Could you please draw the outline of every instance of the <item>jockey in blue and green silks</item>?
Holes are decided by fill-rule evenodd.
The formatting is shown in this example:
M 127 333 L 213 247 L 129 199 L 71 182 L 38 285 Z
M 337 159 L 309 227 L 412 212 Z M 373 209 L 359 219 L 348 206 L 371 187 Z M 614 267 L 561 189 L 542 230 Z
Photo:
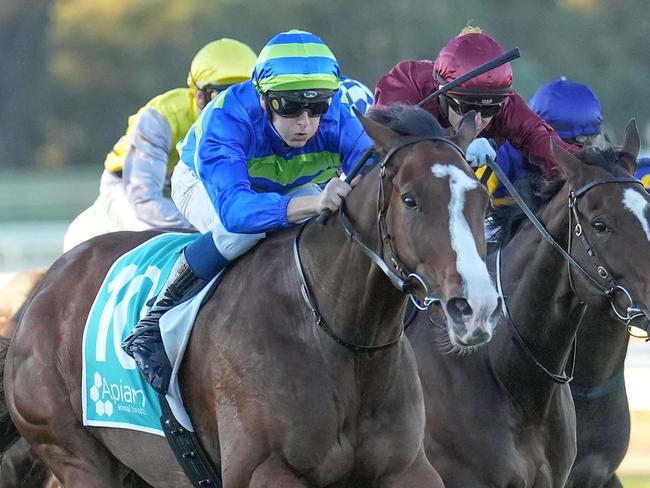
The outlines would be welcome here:
M 327 209 L 336 211 L 352 187 L 335 176 L 338 169 L 347 173 L 371 144 L 359 121 L 341 99 L 339 92 L 340 70 L 334 55 L 321 39 L 308 32 L 294 30 L 278 34 L 268 42 L 259 55 L 251 80 L 231 87 L 208 104 L 179 146 L 181 159 L 172 176 L 172 199 L 190 223 L 204 234 L 184 250 L 157 301 L 123 344 L 125 351 L 133 357 L 146 379 L 163 395 L 167 390 L 171 369 L 160 335 L 158 324 L 162 314 L 194 294 L 230 262 L 247 251 L 269 232 L 287 227 Z

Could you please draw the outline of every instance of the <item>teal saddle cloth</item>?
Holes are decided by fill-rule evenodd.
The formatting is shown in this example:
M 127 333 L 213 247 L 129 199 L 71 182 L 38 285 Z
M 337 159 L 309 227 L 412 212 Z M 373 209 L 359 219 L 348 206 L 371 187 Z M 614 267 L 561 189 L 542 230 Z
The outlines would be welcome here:
M 83 425 L 131 429 L 165 436 L 160 424 L 161 410 L 158 394 L 144 381 L 133 360 L 121 350 L 121 343 L 130 333 L 140 318 L 146 314 L 154 297 L 158 295 L 165 283 L 182 249 L 202 234 L 196 233 L 165 233 L 149 240 L 120 257 L 109 270 L 91 308 L 85 327 L 82 347 L 83 360 L 82 387 Z M 164 314 L 160 322 L 161 331 L 166 350 L 174 369 L 167 399 L 176 418 L 186 429 L 193 431 L 189 417 L 183 406 L 177 376 L 194 321 L 202 302 L 220 276 L 218 276 L 196 296 Z

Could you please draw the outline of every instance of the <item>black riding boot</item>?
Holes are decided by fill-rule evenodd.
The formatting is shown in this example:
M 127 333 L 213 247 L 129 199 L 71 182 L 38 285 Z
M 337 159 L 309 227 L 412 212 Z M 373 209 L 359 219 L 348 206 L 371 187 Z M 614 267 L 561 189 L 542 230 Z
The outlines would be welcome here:
M 159 327 L 159 321 L 161 316 L 172 308 L 195 295 L 207 282 L 193 273 L 187 262 L 184 253 L 183 251 L 173 268 L 169 278 L 147 315 L 139 321 L 129 336 L 122 342 L 122 348 L 127 354 L 135 359 L 138 368 L 148 383 L 161 395 L 166 395 L 172 371 L 171 364 L 165 351 Z

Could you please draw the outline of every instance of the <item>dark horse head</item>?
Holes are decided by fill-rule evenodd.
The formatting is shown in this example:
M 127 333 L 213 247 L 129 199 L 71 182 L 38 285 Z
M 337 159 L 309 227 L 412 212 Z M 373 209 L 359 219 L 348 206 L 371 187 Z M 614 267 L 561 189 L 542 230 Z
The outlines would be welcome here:
M 646 286 L 650 264 L 638 258 L 646 254 L 650 238 L 650 197 L 643 187 L 634 177 L 636 161 L 640 146 L 639 137 L 635 122 L 631 121 L 626 128 L 624 144 L 620 150 L 612 148 L 608 150 L 586 149 L 580 156 L 586 165 L 559 147 L 554 146 L 555 157 L 566 176 L 565 191 L 569 196 L 569 225 L 572 231 L 569 235 L 568 247 L 587 273 L 572 268 L 570 275 L 574 288 L 581 291 L 581 298 L 589 305 L 602 309 L 608 308 L 624 322 L 630 323 L 648 316 L 648 306 L 650 302 L 650 289 Z
M 435 302 L 441 306 L 447 321 L 447 329 L 452 345 L 462 348 L 479 345 L 490 340 L 499 316 L 499 298 L 485 265 L 486 248 L 484 234 L 484 219 L 488 201 L 488 194 L 465 161 L 463 151 L 475 135 L 474 121 L 469 115 L 463 119 L 453 137 L 448 140 L 436 119 L 423 109 L 402 105 L 396 105 L 374 110 L 368 116 L 374 120 L 362 119 L 363 126 L 374 141 L 379 157 L 383 158 L 381 184 L 377 205 L 380 217 L 380 227 L 385 226 L 382 245 L 386 260 L 392 263 L 394 270 L 407 277 L 407 285 L 420 296 L 420 304 L 426 305 Z M 396 148 L 405 153 L 393 165 L 388 161 Z M 352 192 L 348 208 L 353 209 L 356 195 Z M 414 144 L 408 141 L 428 142 Z

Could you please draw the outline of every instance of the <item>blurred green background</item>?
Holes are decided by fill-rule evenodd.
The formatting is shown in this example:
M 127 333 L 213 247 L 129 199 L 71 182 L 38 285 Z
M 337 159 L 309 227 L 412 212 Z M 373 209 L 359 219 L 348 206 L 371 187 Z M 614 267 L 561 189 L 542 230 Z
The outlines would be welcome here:
M 107 151 L 124 131 L 127 117 L 156 94 L 184 84 L 191 57 L 206 42 L 224 36 L 240 39 L 257 51 L 277 32 L 295 27 L 313 31 L 322 37 L 339 59 L 344 72 L 374 87 L 375 80 L 403 58 L 435 58 L 439 49 L 467 23 L 479 26 L 502 43 L 505 49 L 518 46 L 523 56 L 514 62 L 515 87 L 528 99 L 540 84 L 563 75 L 591 85 L 602 99 L 607 125 L 616 141 L 630 117 L 636 117 L 644 134 L 649 128 L 650 99 L 647 94 L 650 53 L 647 47 L 650 24 L 647 0 L 465 0 L 461 2 L 434 0 L 335 0 L 321 1 L 301 0 L 245 1 L 235 0 L 28 0 L 1 0 L 0 5 L 0 39 L 3 67 L 0 71 L 0 167 L 45 170 L 69 167 L 99 168 Z
M 284 29 L 301 28 L 315 32 L 325 40 L 339 59 L 344 72 L 374 88 L 375 80 L 404 58 L 435 58 L 440 48 L 467 24 L 478 26 L 501 42 L 505 49 L 519 47 L 523 56 L 513 62 L 515 87 L 527 100 L 542 83 L 563 76 L 591 85 L 602 99 L 606 129 L 614 141 L 620 141 L 626 121 L 635 116 L 644 142 L 650 139 L 650 98 L 647 93 L 650 52 L 647 48 L 650 26 L 647 0 L 432 0 L 272 0 L 183 0 L 0 0 L 0 45 L 2 56 L 0 80 L 0 222 L 51 221 L 67 222 L 94 201 L 105 155 L 125 130 L 128 117 L 154 96 L 174 87 L 184 86 L 191 58 L 205 43 L 223 36 L 238 38 L 258 51 L 271 36 Z

